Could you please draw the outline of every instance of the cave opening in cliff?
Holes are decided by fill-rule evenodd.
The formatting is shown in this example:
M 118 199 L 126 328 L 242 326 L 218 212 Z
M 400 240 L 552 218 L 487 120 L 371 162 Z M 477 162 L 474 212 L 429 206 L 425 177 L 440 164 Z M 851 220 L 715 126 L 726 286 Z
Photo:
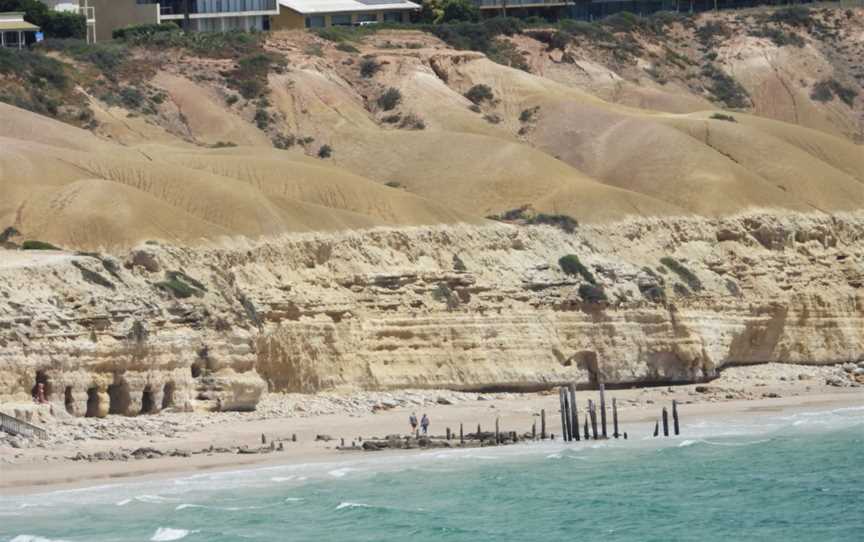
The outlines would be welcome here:
M 127 415 L 130 403 L 130 393 L 128 384 L 123 379 L 108 386 L 109 404 L 109 414 L 114 414 Z
M 191 374 L 193 378 L 197 378 L 202 375 L 201 374 L 201 365 L 196 362 L 191 365 Z
M 47 402 L 51 395 L 52 387 L 48 376 L 45 370 L 37 370 L 35 376 L 35 382 L 31 390 L 31 396 L 38 402 Z M 41 383 L 43 390 L 40 397 L 39 387 Z
M 100 408 L 100 400 L 98 390 L 96 387 L 92 387 L 87 390 L 87 406 L 86 410 L 85 417 L 98 417 Z
M 175 386 L 173 382 L 169 382 L 164 385 L 163 391 L 163 395 L 161 408 L 164 409 L 174 406 L 174 394 Z
M 155 412 L 155 404 L 151 387 L 149 385 L 145 387 L 142 393 L 141 409 L 140 414 L 151 414 Z
M 64 394 L 64 402 L 67 413 L 71 414 L 75 414 L 74 407 L 74 399 L 73 395 L 72 386 L 66 386 Z

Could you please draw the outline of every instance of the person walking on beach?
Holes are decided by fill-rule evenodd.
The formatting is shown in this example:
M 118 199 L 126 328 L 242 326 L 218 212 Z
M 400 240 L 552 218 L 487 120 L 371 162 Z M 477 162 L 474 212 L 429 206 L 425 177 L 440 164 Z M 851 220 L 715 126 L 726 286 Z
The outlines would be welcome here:
M 409 417 L 409 423 L 411 427 L 411 432 L 412 434 L 416 432 L 418 423 L 416 413 L 412 412 L 410 416 Z
M 428 429 L 430 422 L 428 416 L 424 413 L 420 422 L 422 433 L 424 436 L 428 434 Z

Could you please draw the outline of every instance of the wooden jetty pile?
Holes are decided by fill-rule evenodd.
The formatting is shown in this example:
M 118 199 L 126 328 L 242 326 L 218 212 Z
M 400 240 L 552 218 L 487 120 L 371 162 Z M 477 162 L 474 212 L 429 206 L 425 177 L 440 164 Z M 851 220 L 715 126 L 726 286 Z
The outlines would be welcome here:
M 508 445 L 520 442 L 553 439 L 557 436 L 547 430 L 546 409 L 540 411 L 540 428 L 538 433 L 536 421 L 529 431 L 521 433 L 514 431 L 501 431 L 500 419 L 496 419 L 494 431 L 483 431 L 479 423 L 475 432 L 465 433 L 464 424 L 460 424 L 458 434 L 447 427 L 445 435 L 403 435 L 395 434 L 384 437 L 364 439 L 359 437 L 349 443 L 342 439 L 336 449 L 350 451 L 376 451 L 388 449 L 400 449 L 478 447 Z M 571 383 L 558 389 L 560 407 L 561 429 L 560 436 L 566 442 L 609 439 L 606 395 L 605 384 L 599 383 L 599 404 L 588 398 L 582 419 L 582 426 L 580 435 L 580 418 L 576 398 L 576 385 Z M 620 431 L 617 400 L 613 397 L 611 401 L 612 427 L 611 437 L 627 439 L 628 433 Z M 679 436 L 680 430 L 677 401 L 672 401 L 672 417 L 674 434 Z M 669 437 L 668 411 L 664 406 L 661 413 L 663 436 Z M 659 435 L 661 419 L 657 420 L 654 430 L 654 437 Z

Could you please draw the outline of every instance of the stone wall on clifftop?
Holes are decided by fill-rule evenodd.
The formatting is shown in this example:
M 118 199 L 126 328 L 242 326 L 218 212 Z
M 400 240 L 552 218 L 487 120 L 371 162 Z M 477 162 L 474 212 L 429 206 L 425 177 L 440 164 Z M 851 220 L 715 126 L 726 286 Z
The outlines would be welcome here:
M 259 241 L 227 240 L 218 246 L 192 248 L 147 244 L 121 256 L 0 250 L 0 402 L 27 401 L 37 380 L 47 383 L 54 409 L 76 415 L 135 414 L 169 409 L 252 409 L 266 390 L 311 392 L 331 388 L 446 387 L 464 389 L 530 389 L 570 380 L 589 386 L 602 378 L 608 383 L 698 381 L 711 378 L 726 364 L 775 362 L 828 364 L 864 357 L 864 214 L 774 214 L 765 212 L 720 219 L 691 218 L 637 219 L 613 225 L 581 226 L 572 234 L 548 227 L 457 225 L 293 235 Z M 577 256 L 587 270 L 586 276 L 564 274 L 557 261 L 569 253 Z

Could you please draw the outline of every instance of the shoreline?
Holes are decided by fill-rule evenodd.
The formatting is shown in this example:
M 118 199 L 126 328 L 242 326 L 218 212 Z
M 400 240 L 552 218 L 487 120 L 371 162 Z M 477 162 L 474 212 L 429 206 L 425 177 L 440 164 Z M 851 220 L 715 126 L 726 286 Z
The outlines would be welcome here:
M 113 484 L 133 483 L 203 474 L 306 464 L 333 463 L 369 458 L 457 450 L 461 448 L 432 448 L 385 450 L 372 452 L 335 450 L 340 438 L 346 437 L 346 444 L 356 437 L 372 438 L 405 431 L 411 407 L 394 409 L 351 417 L 332 414 L 295 418 L 277 418 L 220 422 L 173 438 L 154 436 L 135 439 L 105 442 L 85 440 L 64 448 L 51 450 L 40 448 L 15 450 L 13 465 L 4 464 L 0 476 L 0 488 L 5 496 L 17 497 Z M 621 431 L 628 431 L 630 440 L 650 438 L 654 422 L 663 406 L 670 406 L 672 399 L 678 400 L 682 421 L 681 439 L 688 439 L 687 429 L 701 423 L 719 421 L 737 417 L 752 418 L 785 412 L 826 411 L 838 408 L 864 406 L 864 388 L 813 388 L 796 381 L 786 384 L 781 397 L 769 397 L 777 387 L 760 383 L 756 386 L 765 397 L 726 400 L 728 387 L 716 386 L 717 393 L 695 392 L 696 385 L 607 391 L 607 399 L 618 398 Z M 435 407 L 417 407 L 429 412 L 433 422 L 431 434 L 444 435 L 445 427 L 458 428 L 461 419 L 467 427 L 480 423 L 487 429 L 494 427 L 494 419 L 501 418 L 501 430 L 531 431 L 540 409 L 546 409 L 548 430 L 560 442 L 560 419 L 557 394 L 533 393 L 498 397 Z M 168 457 L 88 462 L 68 460 L 75 450 L 88 452 L 146 446 L 161 450 L 175 449 L 193 451 L 212 445 L 260 447 L 261 434 L 269 435 L 268 440 L 283 439 L 284 451 L 256 454 L 220 453 L 197 453 L 187 457 Z M 586 398 L 596 399 L 596 392 L 581 391 L 577 395 L 581 417 Z M 10 449 L 0 447 L 0 460 L 10 463 Z M 314 440 L 317 434 L 331 434 L 335 439 L 328 442 Z M 297 434 L 298 442 L 289 442 L 292 434 Z

